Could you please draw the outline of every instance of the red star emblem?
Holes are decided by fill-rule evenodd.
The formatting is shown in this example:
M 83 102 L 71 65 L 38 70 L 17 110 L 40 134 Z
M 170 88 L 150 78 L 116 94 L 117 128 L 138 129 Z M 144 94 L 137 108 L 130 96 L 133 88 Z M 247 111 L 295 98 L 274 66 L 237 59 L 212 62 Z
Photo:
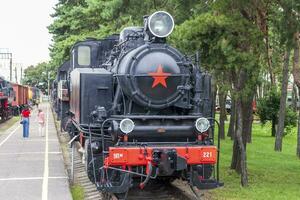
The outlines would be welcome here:
M 148 73 L 153 79 L 154 77 L 154 81 L 152 85 L 152 88 L 156 87 L 159 83 L 160 84 L 164 87 L 167 88 L 166 79 L 167 78 L 172 74 L 170 73 L 164 73 L 163 70 L 162 65 L 159 65 L 156 72 Z

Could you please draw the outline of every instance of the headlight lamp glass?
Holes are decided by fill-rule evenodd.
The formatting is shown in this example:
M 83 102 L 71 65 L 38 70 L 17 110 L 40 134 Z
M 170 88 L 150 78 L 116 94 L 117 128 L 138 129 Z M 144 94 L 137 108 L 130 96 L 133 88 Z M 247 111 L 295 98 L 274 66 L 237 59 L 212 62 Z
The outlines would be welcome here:
M 197 130 L 201 133 L 205 132 L 209 129 L 210 125 L 210 123 L 208 119 L 203 117 L 199 118 L 198 118 L 195 123 L 195 126 Z
M 150 16 L 148 22 L 148 26 L 150 31 L 154 36 L 162 38 L 166 37 L 171 34 L 174 28 L 174 22 L 173 18 L 168 12 L 162 11 L 157 11 Z
M 134 122 L 130 119 L 128 118 L 126 118 L 122 120 L 119 125 L 120 129 L 124 134 L 128 134 L 133 131 L 133 130 L 135 126 Z

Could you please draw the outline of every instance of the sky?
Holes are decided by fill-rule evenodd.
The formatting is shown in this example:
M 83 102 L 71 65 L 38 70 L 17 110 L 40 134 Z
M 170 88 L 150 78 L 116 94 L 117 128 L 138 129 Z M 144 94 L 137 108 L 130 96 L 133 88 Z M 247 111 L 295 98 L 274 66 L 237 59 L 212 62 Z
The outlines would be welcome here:
M 51 42 L 51 36 L 48 32 L 47 26 L 50 25 L 53 20 L 50 16 L 54 12 L 53 8 L 57 2 L 57 0 L 0 0 L 0 52 L 2 48 L 8 48 L 12 54 L 14 63 L 21 63 L 25 67 L 31 65 L 35 65 L 40 62 L 47 61 L 50 59 L 49 54 L 49 46 Z

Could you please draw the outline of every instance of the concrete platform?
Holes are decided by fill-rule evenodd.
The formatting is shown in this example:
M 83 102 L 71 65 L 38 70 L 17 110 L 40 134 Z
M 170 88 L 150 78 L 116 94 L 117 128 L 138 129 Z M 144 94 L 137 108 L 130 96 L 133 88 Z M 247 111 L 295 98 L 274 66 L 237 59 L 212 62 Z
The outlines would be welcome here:
M 3 134 L 0 135 L 0 199 L 11 200 L 72 200 L 68 180 L 64 166 L 62 154 L 57 136 L 53 118 L 49 104 L 46 103 L 39 106 L 44 110 L 46 120 L 45 133 L 44 137 L 38 136 L 38 126 L 36 118 L 37 114 L 37 110 L 34 110 L 31 115 L 30 122 L 30 126 L 29 139 L 22 139 L 22 129 L 21 125 L 17 123 Z

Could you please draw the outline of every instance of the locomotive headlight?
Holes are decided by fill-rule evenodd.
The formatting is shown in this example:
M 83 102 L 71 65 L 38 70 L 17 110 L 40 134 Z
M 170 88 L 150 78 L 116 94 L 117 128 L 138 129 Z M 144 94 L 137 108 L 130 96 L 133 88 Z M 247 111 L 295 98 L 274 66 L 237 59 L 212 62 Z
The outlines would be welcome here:
M 201 133 L 205 132 L 209 129 L 210 125 L 210 123 L 208 119 L 206 118 L 200 117 L 202 118 L 198 118 L 195 123 L 195 126 L 197 130 Z
M 122 120 L 119 125 L 120 129 L 124 134 L 128 134 L 133 131 L 133 130 L 135 126 L 134 122 L 130 119 L 128 118 L 126 118 Z
M 154 36 L 162 38 L 166 37 L 171 34 L 174 28 L 174 22 L 173 18 L 168 12 L 162 11 L 157 11 L 150 16 L 148 20 L 148 26 L 150 31 Z

